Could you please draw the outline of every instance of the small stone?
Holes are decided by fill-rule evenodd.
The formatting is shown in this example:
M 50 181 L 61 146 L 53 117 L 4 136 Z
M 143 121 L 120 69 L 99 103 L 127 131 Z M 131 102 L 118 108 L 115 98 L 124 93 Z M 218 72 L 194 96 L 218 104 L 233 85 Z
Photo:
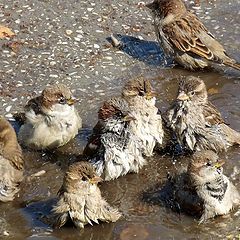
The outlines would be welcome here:
M 82 40 L 81 39 L 77 37 L 75 37 L 74 40 L 78 42 Z
M 56 65 L 56 62 L 55 61 L 51 61 L 50 64 L 50 66 L 52 66 Z
M 9 106 L 8 107 L 7 106 L 5 110 L 7 111 L 5 112 L 9 112 L 12 107 L 13 106 Z
M 94 44 L 94 48 L 99 49 L 101 47 L 97 44 Z
M 68 29 L 67 31 L 66 29 L 66 34 L 69 35 L 70 35 L 74 32 L 73 31 Z
M 6 229 L 3 233 L 4 236 L 9 236 L 9 232 L 6 231 Z

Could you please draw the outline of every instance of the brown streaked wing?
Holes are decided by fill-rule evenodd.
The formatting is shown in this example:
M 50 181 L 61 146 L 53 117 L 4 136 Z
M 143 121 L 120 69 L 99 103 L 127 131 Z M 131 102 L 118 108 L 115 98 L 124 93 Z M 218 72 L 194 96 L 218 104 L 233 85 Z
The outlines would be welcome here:
M 89 139 L 89 140 L 82 154 L 88 158 L 94 157 L 93 156 L 98 152 L 101 142 L 101 140 L 100 139 L 104 123 L 100 120 L 98 122 L 93 129 L 93 132 Z
M 218 124 L 225 123 L 223 119 L 222 118 L 221 114 L 211 102 L 207 102 L 209 103 L 205 105 L 203 109 L 203 113 L 206 121 L 208 123 L 206 124 L 213 125 Z
M 164 26 L 163 29 L 164 34 L 168 37 L 168 39 L 179 51 L 186 52 L 198 55 L 199 56 L 208 60 L 213 60 L 215 56 L 214 55 L 208 47 L 198 38 L 200 31 L 204 31 L 205 32 L 213 38 L 211 34 L 195 15 L 189 12 L 186 12 L 188 13 L 184 16 L 178 19 L 174 22 Z
M 41 110 L 41 96 L 37 97 L 36 97 L 28 101 L 27 105 L 25 107 L 25 111 L 30 111 L 28 110 L 33 109 L 33 111 L 34 111 L 36 115 L 42 113 Z

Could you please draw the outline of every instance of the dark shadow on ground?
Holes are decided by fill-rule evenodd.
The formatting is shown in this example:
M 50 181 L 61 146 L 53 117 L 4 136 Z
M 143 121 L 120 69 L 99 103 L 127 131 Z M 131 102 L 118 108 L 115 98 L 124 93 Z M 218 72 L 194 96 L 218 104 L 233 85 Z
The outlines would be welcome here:
M 134 58 L 147 64 L 148 65 L 158 66 L 169 67 L 173 66 L 173 61 L 170 59 L 165 57 L 162 49 L 157 42 L 151 41 L 142 40 L 138 38 L 130 36 L 118 34 L 113 35 L 120 43 L 118 47 L 119 49 Z M 107 37 L 107 42 L 108 40 L 111 44 L 112 43 L 112 39 L 111 37 Z

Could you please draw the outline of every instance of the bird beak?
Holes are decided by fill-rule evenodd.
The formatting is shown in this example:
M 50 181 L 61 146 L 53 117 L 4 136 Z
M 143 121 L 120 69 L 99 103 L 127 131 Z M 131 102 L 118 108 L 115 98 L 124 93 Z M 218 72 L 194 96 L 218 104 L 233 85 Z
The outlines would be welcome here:
M 182 92 L 181 91 L 177 97 L 177 100 L 184 101 L 189 100 L 189 96 L 183 91 Z
M 72 105 L 76 103 L 77 101 L 77 99 L 73 97 L 67 100 L 67 104 L 71 106 Z
M 135 118 L 129 115 L 126 115 L 123 119 L 123 121 L 128 122 L 133 120 L 137 120 Z
M 219 160 L 218 162 L 214 164 L 214 167 L 218 169 L 222 167 L 225 163 L 225 161 L 223 160 Z
M 148 100 L 151 100 L 152 98 L 157 96 L 157 92 L 153 91 L 151 92 L 146 94 L 145 98 Z
M 103 181 L 103 179 L 102 178 L 98 176 L 95 176 L 88 181 L 92 184 L 96 184 Z

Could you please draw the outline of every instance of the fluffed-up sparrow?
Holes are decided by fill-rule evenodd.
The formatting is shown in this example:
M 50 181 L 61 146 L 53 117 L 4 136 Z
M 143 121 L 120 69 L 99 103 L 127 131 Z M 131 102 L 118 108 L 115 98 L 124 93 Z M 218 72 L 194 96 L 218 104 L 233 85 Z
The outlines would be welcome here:
M 24 163 L 21 148 L 18 143 L 15 131 L 8 121 L 2 116 L 0 116 L 0 201 L 5 202 L 12 201 L 19 190 L 19 185 L 23 179 Z
M 215 216 L 228 214 L 232 209 L 240 204 L 240 195 L 236 188 L 230 181 L 227 176 L 224 175 L 222 166 L 225 162 L 219 159 L 216 153 L 210 150 L 203 150 L 203 151 L 195 153 L 189 163 L 187 170 L 177 175 L 171 179 L 172 191 L 171 202 L 175 201 L 174 205 L 182 212 L 199 217 L 200 224 Z
M 101 179 L 96 173 L 93 167 L 90 163 L 84 161 L 82 162 L 77 162 L 70 165 L 65 175 L 61 189 L 59 191 L 59 198 L 56 204 L 52 209 L 53 223 L 53 228 L 60 228 L 70 221 L 78 228 L 84 228 L 84 226 L 88 224 L 93 225 L 93 223 L 100 223 L 97 221 L 108 222 L 115 222 L 122 216 L 117 209 L 110 206 L 102 196 L 99 188 L 97 184 Z
M 223 120 L 220 113 L 208 99 L 208 96 L 205 83 L 201 79 L 191 76 L 184 79 L 179 82 L 178 96 L 171 106 L 167 113 L 167 118 L 169 126 L 174 132 L 179 143 L 187 150 L 193 151 L 197 150 L 208 149 L 218 152 L 224 150 L 233 145 L 240 144 L 240 133 L 230 128 Z
M 133 131 L 131 124 L 136 119 L 131 114 L 128 102 L 120 97 L 115 97 L 105 102 L 98 112 L 98 124 L 94 127 L 92 136 L 91 136 L 87 145 L 84 150 L 84 155 L 95 167 L 98 175 L 102 177 L 106 181 L 114 179 L 127 174 L 127 173 L 132 172 L 138 173 L 138 172 L 146 162 L 142 155 L 142 144 L 140 140 Z
M 78 131 L 82 126 L 82 121 L 77 111 L 74 106 L 76 100 L 73 96 L 70 90 L 66 85 L 62 84 L 54 84 L 47 87 L 43 90 L 41 95 L 30 100 L 25 107 L 25 120 L 23 124 L 20 129 L 18 137 L 21 144 L 30 148 L 38 150 L 53 149 L 64 145 L 67 143 L 77 135 Z
M 144 155 L 148 156 L 152 156 L 154 148 L 156 144 L 160 145 L 163 143 L 163 139 L 164 133 L 162 123 L 162 119 L 158 109 L 155 105 L 156 101 L 156 94 L 153 90 L 150 81 L 141 76 L 136 78 L 132 79 L 126 83 L 122 91 L 122 95 L 125 100 L 129 103 L 130 110 L 132 115 L 136 119 L 131 124 L 134 132 L 139 138 L 142 142 L 142 147 Z

